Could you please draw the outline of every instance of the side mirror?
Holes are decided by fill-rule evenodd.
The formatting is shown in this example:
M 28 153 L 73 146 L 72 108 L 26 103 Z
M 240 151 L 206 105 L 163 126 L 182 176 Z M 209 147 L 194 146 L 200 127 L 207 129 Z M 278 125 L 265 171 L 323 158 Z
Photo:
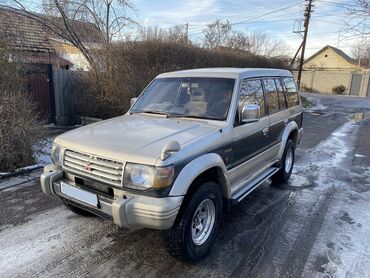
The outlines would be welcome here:
M 133 98 L 132 97 L 130 101 L 131 107 L 135 104 L 135 103 L 137 99 L 137 97 Z
M 243 105 L 241 112 L 241 121 L 245 123 L 257 122 L 260 118 L 260 105 L 256 104 L 248 104 L 244 106 Z

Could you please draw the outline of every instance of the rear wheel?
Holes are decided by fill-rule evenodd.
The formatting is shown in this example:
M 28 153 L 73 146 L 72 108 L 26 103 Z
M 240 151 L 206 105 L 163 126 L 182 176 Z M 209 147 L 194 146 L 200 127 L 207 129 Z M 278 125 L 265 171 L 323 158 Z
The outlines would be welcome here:
M 288 181 L 290 177 L 292 172 L 295 159 L 295 145 L 293 141 L 294 140 L 289 139 L 287 142 L 283 155 L 279 171 L 272 176 L 272 180 L 275 182 L 279 183 L 283 183 Z
M 94 214 L 88 211 L 82 209 L 73 205 L 69 204 L 65 202 L 64 201 L 64 205 L 70 210 L 76 214 L 82 216 L 86 217 L 90 217 L 95 216 Z
M 183 210 L 181 210 L 177 220 L 172 228 L 164 232 L 164 238 L 167 249 L 171 255 L 181 258 L 186 261 L 195 262 L 202 260 L 210 251 L 215 239 L 221 216 L 222 208 L 222 195 L 218 185 L 212 182 L 206 182 L 199 187 L 187 201 Z

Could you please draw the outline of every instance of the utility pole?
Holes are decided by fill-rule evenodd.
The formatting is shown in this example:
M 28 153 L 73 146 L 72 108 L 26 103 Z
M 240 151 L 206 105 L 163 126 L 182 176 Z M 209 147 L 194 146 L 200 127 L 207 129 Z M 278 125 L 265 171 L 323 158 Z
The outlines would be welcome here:
M 304 23 L 304 32 L 301 52 L 301 56 L 299 66 L 298 78 L 297 80 L 298 86 L 300 89 L 301 82 L 302 72 L 304 60 L 305 51 L 306 47 L 307 38 L 309 23 L 312 10 L 313 6 L 313 3 L 311 3 L 315 0 L 304 0 L 306 1 L 304 13 L 304 18 L 305 16 Z
M 186 44 L 189 44 L 188 29 L 189 31 L 189 23 L 187 23 L 185 24 L 186 36 Z

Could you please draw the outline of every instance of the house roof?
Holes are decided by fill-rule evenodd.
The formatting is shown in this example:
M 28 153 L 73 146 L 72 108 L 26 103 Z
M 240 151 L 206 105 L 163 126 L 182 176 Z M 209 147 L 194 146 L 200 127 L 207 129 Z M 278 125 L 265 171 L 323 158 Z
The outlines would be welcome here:
M 311 60 L 318 55 L 327 49 L 330 49 L 337 53 L 337 54 L 343 58 L 348 62 L 352 64 L 356 65 L 356 60 L 351 58 L 350 56 L 349 56 L 343 51 L 339 49 L 329 45 L 327 45 L 321 49 L 317 52 L 304 61 L 304 63 L 306 63 Z
M 49 53 L 55 53 L 54 46 L 50 43 L 50 39 L 59 39 L 66 40 L 48 28 L 40 22 L 27 16 L 23 11 L 4 8 L 0 8 L 0 40 L 5 41 L 8 45 L 10 47 L 23 50 L 34 51 L 39 51 Z M 73 24 L 77 33 L 78 33 L 83 42 L 98 42 L 100 37 L 97 29 L 92 23 L 75 21 Z M 64 28 L 61 18 L 54 17 L 47 20 L 53 20 L 53 24 L 61 27 L 59 28 Z M 39 20 L 43 20 L 41 16 Z
M 26 50 L 33 51 L 54 52 L 53 46 L 49 43 L 46 29 L 41 24 L 34 20 L 11 11 L 3 8 L 0 8 L 0 40 L 4 41 L 9 47 L 18 49 L 21 48 Z

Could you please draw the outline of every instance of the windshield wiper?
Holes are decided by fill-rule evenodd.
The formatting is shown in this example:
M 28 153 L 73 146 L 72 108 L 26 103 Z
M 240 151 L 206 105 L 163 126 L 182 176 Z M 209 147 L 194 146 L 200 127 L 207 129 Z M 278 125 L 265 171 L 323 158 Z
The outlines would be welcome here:
M 163 111 L 155 110 L 143 110 L 139 111 L 131 111 L 131 113 L 143 113 L 152 114 L 165 115 L 166 117 L 170 117 L 171 115 L 172 114 Z
M 203 119 L 214 120 L 220 120 L 219 118 L 213 117 L 201 116 L 191 115 L 179 114 L 170 115 L 173 117 L 191 118 Z

